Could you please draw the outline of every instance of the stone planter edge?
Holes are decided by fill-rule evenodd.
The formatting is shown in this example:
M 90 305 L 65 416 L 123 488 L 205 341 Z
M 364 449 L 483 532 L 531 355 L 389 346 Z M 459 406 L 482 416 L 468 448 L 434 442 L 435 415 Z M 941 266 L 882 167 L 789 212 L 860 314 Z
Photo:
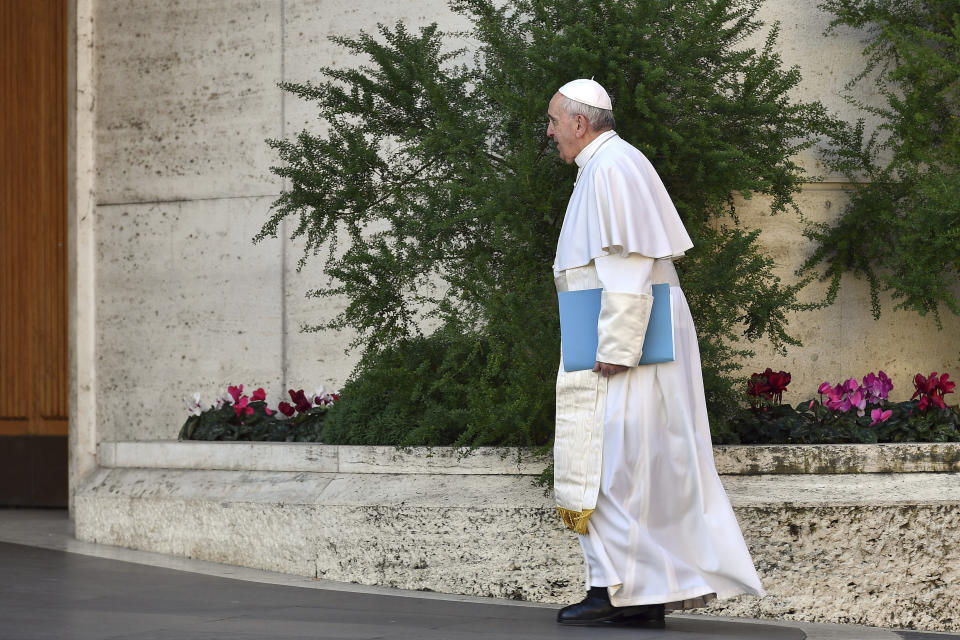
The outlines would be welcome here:
M 311 443 L 172 441 L 106 441 L 98 444 L 98 464 L 103 467 L 350 473 L 458 475 L 539 475 L 551 461 L 550 455 L 537 455 L 529 449 L 484 447 L 472 450 L 446 447 L 400 449 L 392 446 L 330 445 Z M 880 444 L 774 445 L 721 445 L 713 447 L 718 474 L 727 475 L 893 473 L 960 473 L 960 443 L 885 443 Z

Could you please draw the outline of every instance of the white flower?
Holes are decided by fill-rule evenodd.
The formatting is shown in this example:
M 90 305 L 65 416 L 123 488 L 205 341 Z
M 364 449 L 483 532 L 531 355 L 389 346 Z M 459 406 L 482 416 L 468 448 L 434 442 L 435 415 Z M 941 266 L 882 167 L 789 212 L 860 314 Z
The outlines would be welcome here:
M 326 398 L 325 387 L 321 384 L 314 392 L 312 397 L 314 404 L 321 404 L 325 402 Z
M 201 404 L 201 394 L 197 392 L 193 394 L 192 399 L 187 399 L 186 402 L 189 413 L 196 416 L 200 416 L 203 410 Z

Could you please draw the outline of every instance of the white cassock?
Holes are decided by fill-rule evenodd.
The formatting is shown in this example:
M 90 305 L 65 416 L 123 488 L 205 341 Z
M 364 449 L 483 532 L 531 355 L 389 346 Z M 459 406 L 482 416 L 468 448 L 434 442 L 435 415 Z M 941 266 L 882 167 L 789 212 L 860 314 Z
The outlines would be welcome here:
M 700 606 L 711 598 L 764 593 L 736 519 L 715 469 L 695 327 L 672 262 L 693 246 L 662 183 L 649 161 L 635 148 L 609 130 L 594 140 L 575 158 L 579 171 L 560 235 L 554 270 L 558 291 L 603 288 L 597 360 L 632 367 L 607 379 L 592 371 L 564 372 L 562 364 L 557 378 L 557 423 L 555 446 L 555 490 L 559 510 L 567 526 L 578 531 L 587 569 L 587 586 L 607 587 L 614 606 L 664 603 L 671 609 Z M 675 361 L 663 364 L 633 366 L 639 361 L 655 283 L 669 283 L 674 331 Z

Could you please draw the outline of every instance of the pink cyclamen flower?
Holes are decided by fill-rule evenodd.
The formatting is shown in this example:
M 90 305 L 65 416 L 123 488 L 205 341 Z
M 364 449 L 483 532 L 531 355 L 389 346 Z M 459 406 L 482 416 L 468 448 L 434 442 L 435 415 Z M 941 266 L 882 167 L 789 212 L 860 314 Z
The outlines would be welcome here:
M 870 425 L 871 427 L 883 422 L 887 421 L 892 415 L 892 410 L 881 410 L 880 408 L 876 408 L 871 411 L 871 417 L 872 421 Z
M 876 375 L 872 372 L 863 378 L 863 388 L 866 392 L 868 402 L 881 405 L 887 400 L 889 392 L 893 389 L 893 384 L 889 377 L 882 370 Z
M 234 403 L 238 402 L 243 392 L 243 384 L 238 386 L 228 386 L 228 393 L 232 399 Z
M 861 388 L 859 388 L 849 396 L 849 400 L 851 407 L 857 409 L 858 416 L 863 416 L 865 412 L 866 402 L 866 396 Z
M 251 401 L 255 401 L 266 402 L 266 394 L 264 388 L 257 388 L 251 395 Z M 265 405 L 264 410 L 267 416 L 270 416 L 275 412 Z
M 937 386 L 941 398 L 948 393 L 952 393 L 956 387 L 956 383 L 949 380 L 949 373 L 945 373 L 940 376 Z
M 878 373 L 878 379 L 880 383 L 880 388 L 881 394 L 885 399 L 894 386 L 892 381 L 882 369 Z
M 829 409 L 845 412 L 849 410 L 850 406 L 849 402 L 846 398 L 846 393 L 843 384 L 838 384 L 835 388 L 826 383 L 822 386 L 827 397 L 824 403 Z
M 249 398 L 246 396 L 241 396 L 239 400 L 234 404 L 234 409 L 236 416 L 240 417 L 242 415 L 250 415 L 254 413 L 253 407 L 248 406 Z
M 828 382 L 822 382 L 818 389 L 818 393 L 822 395 L 826 394 L 834 387 Z

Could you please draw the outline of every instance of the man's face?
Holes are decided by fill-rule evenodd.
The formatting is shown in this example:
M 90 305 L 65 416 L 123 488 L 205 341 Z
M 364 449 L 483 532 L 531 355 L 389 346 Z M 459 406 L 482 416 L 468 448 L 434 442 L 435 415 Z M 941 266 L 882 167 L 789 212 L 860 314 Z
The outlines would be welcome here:
M 560 158 L 569 164 L 573 161 L 582 149 L 581 143 L 586 130 L 582 117 L 572 116 L 564 112 L 560 107 L 563 97 L 561 93 L 556 93 L 551 100 L 548 107 L 548 114 L 549 122 L 547 130 L 547 136 L 553 138 Z

